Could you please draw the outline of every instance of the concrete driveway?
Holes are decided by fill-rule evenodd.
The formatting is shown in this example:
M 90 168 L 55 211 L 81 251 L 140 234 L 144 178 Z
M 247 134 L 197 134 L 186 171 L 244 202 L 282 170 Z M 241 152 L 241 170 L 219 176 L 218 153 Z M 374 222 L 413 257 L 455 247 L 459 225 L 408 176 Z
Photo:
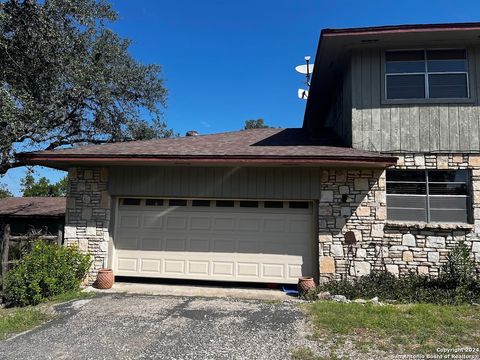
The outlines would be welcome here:
M 286 302 L 270 302 L 255 300 L 241 300 L 217 298 L 204 298 L 110 294 L 86 300 L 81 300 L 57 306 L 59 315 L 52 321 L 34 330 L 0 342 L 0 358 L 5 359 L 288 359 L 290 350 L 303 346 L 314 347 L 308 339 L 308 330 L 305 318 L 297 304 Z

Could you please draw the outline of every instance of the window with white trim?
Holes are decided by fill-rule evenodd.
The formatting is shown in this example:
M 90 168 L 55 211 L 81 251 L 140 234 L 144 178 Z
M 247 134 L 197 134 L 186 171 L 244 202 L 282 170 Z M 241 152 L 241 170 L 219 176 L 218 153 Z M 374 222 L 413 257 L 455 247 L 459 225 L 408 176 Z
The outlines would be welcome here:
M 387 218 L 391 220 L 433 222 L 454 222 L 465 223 L 469 222 L 470 195 L 469 186 L 469 170 L 391 170 L 386 171 L 387 207 Z
M 468 66 L 466 50 L 462 49 L 455 49 L 445 50 L 434 49 L 430 50 L 398 50 L 385 52 L 385 99 L 390 100 L 429 99 L 460 99 L 469 98 L 468 73 Z

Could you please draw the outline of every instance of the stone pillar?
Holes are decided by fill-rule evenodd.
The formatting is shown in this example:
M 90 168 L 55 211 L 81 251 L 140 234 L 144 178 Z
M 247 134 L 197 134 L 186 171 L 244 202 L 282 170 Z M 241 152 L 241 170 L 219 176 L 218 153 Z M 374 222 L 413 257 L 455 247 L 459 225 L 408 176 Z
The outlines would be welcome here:
M 382 258 L 388 250 L 383 245 L 383 229 L 385 218 L 385 176 L 383 170 L 363 169 L 359 170 L 345 169 L 330 169 L 323 172 L 321 181 L 322 194 L 319 204 L 319 264 L 320 282 L 336 279 L 351 278 L 368 274 L 374 269 L 382 267 Z M 355 234 L 356 244 L 347 245 L 345 241 L 345 235 L 349 230 Z
M 64 237 L 66 246 L 74 245 L 78 247 L 80 251 L 91 254 L 93 259 L 92 266 L 89 273 L 88 282 L 90 284 L 95 280 L 98 269 L 107 267 L 108 255 L 109 230 L 110 214 L 110 196 L 108 192 L 108 169 L 104 168 L 69 168 L 69 184 L 67 198 L 67 207 L 65 223 L 65 232 Z

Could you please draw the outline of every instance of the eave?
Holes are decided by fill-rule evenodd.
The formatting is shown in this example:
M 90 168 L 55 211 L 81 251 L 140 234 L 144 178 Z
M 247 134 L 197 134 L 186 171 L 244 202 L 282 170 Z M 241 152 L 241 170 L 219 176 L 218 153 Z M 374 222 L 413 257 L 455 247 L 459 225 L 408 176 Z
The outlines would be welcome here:
M 177 165 L 222 166 L 315 166 L 338 167 L 383 168 L 396 165 L 397 158 L 391 156 L 365 157 L 303 157 L 281 156 L 277 157 L 265 156 L 140 156 L 97 156 L 93 157 L 77 156 L 71 155 L 67 157 L 61 156 L 44 156 L 29 154 L 31 156 L 21 156 L 19 159 L 22 164 L 29 165 L 39 165 L 64 170 L 66 170 L 71 167 L 82 166 L 122 166 L 126 165 L 135 166 L 173 166 Z

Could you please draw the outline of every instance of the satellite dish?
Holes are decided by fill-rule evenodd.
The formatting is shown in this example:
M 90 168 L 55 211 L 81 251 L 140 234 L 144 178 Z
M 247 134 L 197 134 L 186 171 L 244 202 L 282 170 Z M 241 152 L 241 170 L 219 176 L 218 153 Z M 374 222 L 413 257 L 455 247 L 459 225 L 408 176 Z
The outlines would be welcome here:
M 313 71 L 313 64 L 303 64 L 305 65 L 300 65 L 295 67 L 295 70 L 300 73 L 303 74 L 311 74 Z
M 309 91 L 304 89 L 298 89 L 297 95 L 298 93 L 298 98 L 303 99 L 308 99 L 308 95 Z
M 307 87 L 307 89 L 298 89 L 297 93 L 298 97 L 299 98 L 303 100 L 307 100 L 309 91 L 308 90 L 310 86 L 310 78 L 313 71 L 313 64 L 310 64 L 311 57 L 309 56 L 305 56 L 304 58 L 307 64 L 295 66 L 295 70 L 299 73 L 305 75 L 306 79 L 305 84 Z

